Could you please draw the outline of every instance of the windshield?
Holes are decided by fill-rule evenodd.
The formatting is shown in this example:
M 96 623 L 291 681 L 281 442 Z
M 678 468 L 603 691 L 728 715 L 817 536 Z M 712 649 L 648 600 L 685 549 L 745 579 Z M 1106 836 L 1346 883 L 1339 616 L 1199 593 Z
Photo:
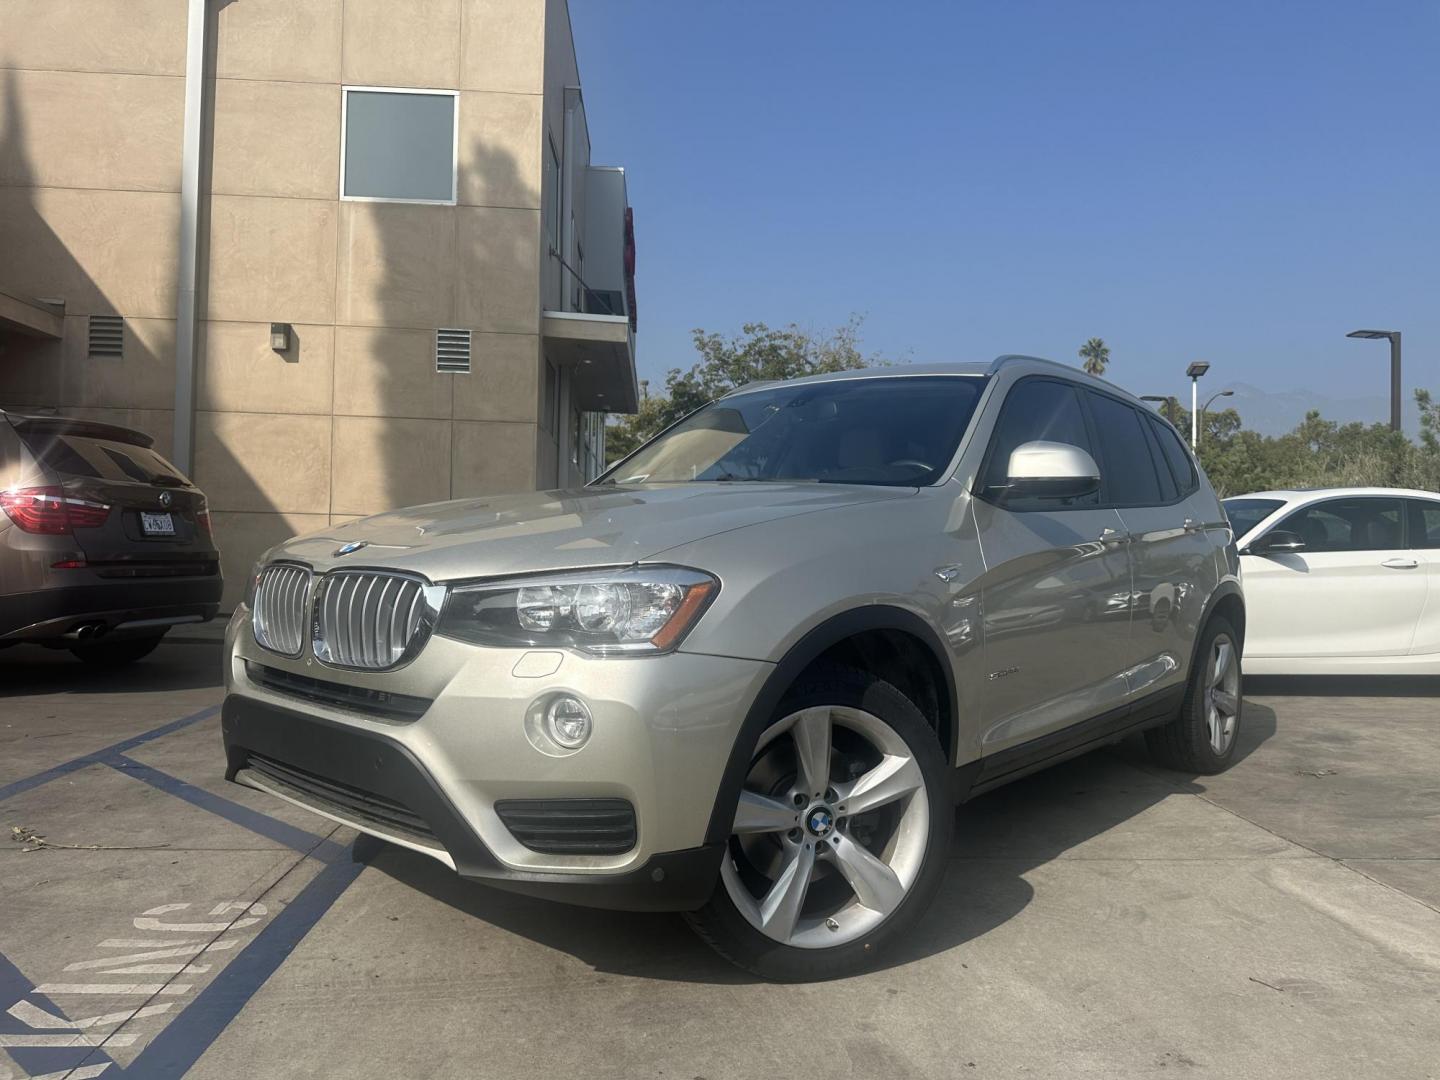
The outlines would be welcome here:
M 1246 535 L 1264 519 L 1284 505 L 1282 500 L 1239 498 L 1224 500 L 1223 505 L 1237 539 Z
M 782 385 L 730 396 L 705 406 L 642 447 L 598 482 L 622 484 L 745 481 L 813 482 L 916 487 L 934 482 L 945 471 L 971 418 L 986 380 L 973 376 L 882 376 L 826 382 Z

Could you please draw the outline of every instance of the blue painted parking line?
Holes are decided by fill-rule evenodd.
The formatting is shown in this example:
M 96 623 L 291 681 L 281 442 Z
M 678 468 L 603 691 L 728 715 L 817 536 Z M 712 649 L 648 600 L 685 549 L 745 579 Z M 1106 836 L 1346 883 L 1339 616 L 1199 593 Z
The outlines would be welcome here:
M 47 770 L 34 776 L 0 787 L 0 802 L 71 773 L 95 764 L 94 760 L 87 757 L 73 760 Z
M 195 1063 L 362 871 L 366 862 L 356 857 L 354 850 L 198 787 L 128 756 L 126 752 L 218 714 L 218 704 L 0 788 L 1 801 L 95 764 L 107 766 L 323 863 L 317 876 L 234 957 L 195 998 L 154 1037 L 127 1068 L 122 1068 L 98 1046 L 5 1045 L 5 1052 L 31 1076 L 85 1067 L 86 1073 L 102 1067 L 106 1078 L 132 1076 L 152 1080 L 177 1080 Z M 0 1010 L 9 1003 L 28 1002 L 58 1018 L 70 1019 L 52 1002 L 34 992 L 34 986 L 4 955 L 0 953 Z M 10 1044 L 34 1032 L 16 1017 L 0 1011 L 0 1036 L 11 1035 Z
M 118 753 L 104 756 L 100 762 L 174 796 L 297 851 L 315 856 L 327 862 L 333 861 L 345 852 L 342 847 L 317 835 L 183 781 L 158 769 Z
M 196 1062 L 365 867 L 355 857 L 352 848 L 344 851 L 347 857 L 330 863 L 204 988 L 178 1018 L 151 1041 L 129 1067 L 131 1073 L 146 1080 L 178 1080 Z
M 122 754 L 145 743 L 172 733 L 216 715 L 220 710 L 220 705 L 213 705 L 190 715 L 91 753 L 53 767 L 27 778 L 0 787 L 0 802 L 68 774 L 100 762 L 104 757 L 114 754 Z

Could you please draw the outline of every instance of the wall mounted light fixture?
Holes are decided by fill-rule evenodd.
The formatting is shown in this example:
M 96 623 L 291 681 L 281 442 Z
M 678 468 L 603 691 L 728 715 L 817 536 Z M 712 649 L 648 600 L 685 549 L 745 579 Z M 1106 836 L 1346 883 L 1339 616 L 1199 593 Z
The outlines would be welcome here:
M 270 327 L 270 346 L 273 351 L 283 353 L 289 350 L 292 339 L 292 325 L 287 323 L 271 322 Z

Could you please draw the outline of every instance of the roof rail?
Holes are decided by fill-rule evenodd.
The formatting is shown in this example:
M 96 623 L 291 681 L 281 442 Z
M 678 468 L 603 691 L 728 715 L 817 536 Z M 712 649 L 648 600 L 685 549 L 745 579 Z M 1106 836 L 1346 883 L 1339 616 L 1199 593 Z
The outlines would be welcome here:
M 989 373 L 993 375 L 1009 363 L 1024 361 L 1039 362 L 1047 365 L 1060 366 L 1053 361 L 1046 358 L 1021 354 L 1003 354 L 995 358 L 990 365 Z
M 772 379 L 754 380 L 728 390 L 718 397 L 722 398 L 743 392 L 747 392 L 760 389 L 765 387 L 777 385 L 788 380 Z
M 1018 354 L 1006 354 L 997 357 L 992 361 L 988 373 L 992 375 L 1011 363 L 1020 362 L 1037 363 L 1056 370 L 1065 372 L 1071 376 L 1080 376 L 1100 382 L 1108 382 L 1101 377 L 1091 375 L 1082 368 L 1058 362 L 1047 358 Z

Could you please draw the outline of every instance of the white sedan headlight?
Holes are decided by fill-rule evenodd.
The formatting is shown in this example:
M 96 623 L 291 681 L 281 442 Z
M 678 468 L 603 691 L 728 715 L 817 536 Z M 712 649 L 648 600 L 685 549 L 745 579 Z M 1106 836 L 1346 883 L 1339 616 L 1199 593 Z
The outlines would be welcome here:
M 664 653 L 676 647 L 719 590 L 719 582 L 711 575 L 687 568 L 664 566 L 640 567 L 452 585 L 436 633 L 478 644 L 510 647 L 541 646 L 575 647 L 598 655 Z

